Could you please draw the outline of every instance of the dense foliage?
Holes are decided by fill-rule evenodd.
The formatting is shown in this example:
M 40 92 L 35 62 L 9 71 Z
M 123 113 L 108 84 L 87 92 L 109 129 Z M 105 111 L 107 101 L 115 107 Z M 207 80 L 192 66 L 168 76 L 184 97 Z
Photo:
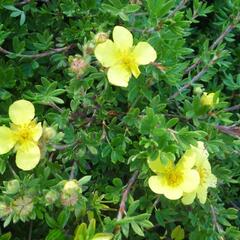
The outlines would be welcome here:
M 41 240 L 73 240 L 169 239 L 180 240 L 184 239 L 197 240 L 240 239 L 239 191 L 240 171 L 240 113 L 240 72 L 240 0 L 232 0 L 50 0 L 22 1 L 0 0 L 0 171 L 1 185 L 0 194 L 1 240 Z M 130 65 L 129 75 L 134 74 L 125 85 L 116 84 L 110 79 L 108 67 L 95 49 L 111 39 L 115 26 L 122 26 L 132 33 L 135 47 L 139 42 L 145 42 L 155 49 L 157 58 L 151 48 L 151 59 L 145 64 Z M 207 185 L 207 199 L 197 198 L 189 205 L 184 205 L 185 200 L 179 198 L 192 186 L 189 182 L 178 197 L 171 195 L 173 188 L 159 192 L 159 184 L 151 183 L 154 175 L 168 179 L 170 173 L 172 182 L 180 174 L 181 181 L 187 174 L 181 164 L 186 157 L 190 162 L 193 156 L 198 160 L 204 158 L 213 181 Z M 31 159 L 24 155 L 22 147 L 30 137 L 34 142 Z M 199 174 L 188 165 L 194 176 L 192 184 L 199 184 Z M 101 52 L 106 58 L 112 54 L 111 48 Z M 123 64 L 130 64 L 133 58 L 126 55 Z M 179 171 L 169 170 L 168 166 L 173 163 L 177 166 Z M 10 141 L 11 131 L 16 132 L 18 137 Z M 15 107 L 22 99 L 26 107 Z M 189 152 L 198 146 L 200 150 L 193 150 L 191 157 Z M 152 166 L 157 158 L 158 166 Z

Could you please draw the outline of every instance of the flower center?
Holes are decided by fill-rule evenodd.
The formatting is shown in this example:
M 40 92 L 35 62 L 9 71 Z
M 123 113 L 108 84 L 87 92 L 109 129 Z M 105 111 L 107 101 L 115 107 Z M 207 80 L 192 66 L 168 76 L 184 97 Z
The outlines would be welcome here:
M 134 63 L 134 57 L 132 55 L 131 50 L 125 50 L 121 52 L 121 60 L 122 64 L 124 64 L 127 68 L 131 69 L 131 67 Z
M 167 181 L 167 184 L 170 186 L 175 187 L 181 184 L 183 180 L 183 176 L 182 172 L 173 168 L 174 169 L 169 170 L 169 172 L 168 172 L 166 177 Z
M 206 183 L 207 181 L 208 176 L 208 172 L 205 168 L 201 167 L 196 170 L 198 171 L 200 178 L 200 185 L 202 185 Z
M 17 144 L 22 145 L 29 142 L 34 141 L 33 139 L 34 131 L 35 126 L 36 128 L 36 123 L 32 121 L 28 124 L 18 125 L 14 125 L 11 127 L 14 132 L 14 135 L 16 139 Z

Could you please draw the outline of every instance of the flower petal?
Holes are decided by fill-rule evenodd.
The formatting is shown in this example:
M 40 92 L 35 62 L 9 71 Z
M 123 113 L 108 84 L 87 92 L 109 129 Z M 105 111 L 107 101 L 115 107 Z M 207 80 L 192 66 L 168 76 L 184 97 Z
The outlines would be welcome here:
M 35 142 L 39 142 L 38 141 L 42 135 L 43 130 L 41 124 L 42 123 L 39 123 L 32 129 L 33 133 L 33 139 Z
M 149 186 L 151 190 L 155 193 L 159 194 L 163 194 L 165 191 L 165 185 L 164 181 L 165 182 L 162 176 L 158 175 L 159 176 L 151 176 L 148 181 Z
M 107 74 L 109 82 L 114 85 L 116 86 L 127 87 L 128 85 L 129 80 L 131 76 L 131 72 L 123 65 L 119 64 L 112 67 L 110 67 Z
M 1 126 L 0 129 L 0 154 L 4 154 L 8 152 L 12 149 L 16 142 L 14 138 L 13 132 L 12 132 L 10 128 L 3 126 Z
M 164 196 L 167 198 L 171 200 L 176 200 L 182 197 L 183 193 L 182 189 L 179 187 L 167 187 L 166 189 L 165 187 Z
M 200 183 L 200 178 L 199 173 L 195 170 L 191 169 L 193 170 L 185 170 L 184 172 L 184 176 L 183 174 L 184 178 L 183 180 L 182 187 L 184 192 L 189 193 L 195 191 L 198 187 Z
M 120 59 L 119 51 L 116 46 L 111 40 L 108 40 L 101 44 L 99 44 L 97 45 L 94 52 L 97 59 L 104 67 L 110 67 L 116 64 Z
M 196 191 L 189 193 L 185 193 L 183 194 L 183 198 L 181 200 L 184 205 L 188 205 L 192 204 L 196 196 Z
M 16 159 L 16 163 L 17 167 L 25 171 L 33 169 L 38 163 L 40 160 L 40 151 L 39 147 L 35 144 L 33 143 L 31 143 L 26 146 L 20 146 L 17 150 Z
M 215 188 L 217 183 L 217 179 L 215 175 L 211 174 L 210 175 L 208 179 L 208 187 L 210 187 Z
M 117 46 L 118 48 L 123 49 L 128 49 L 132 47 L 133 43 L 133 37 L 130 31 L 129 31 L 125 28 L 121 26 L 115 26 L 113 32 L 113 38 L 114 42 Z
M 140 74 L 141 73 L 139 69 L 137 64 L 133 63 L 131 65 L 130 63 L 130 68 L 132 73 L 135 78 L 139 78 L 138 77 Z
M 157 57 L 156 51 L 154 49 L 149 43 L 145 42 L 139 42 L 136 46 L 133 51 L 134 58 L 137 64 L 140 65 L 145 65 L 155 61 Z
M 160 157 L 160 153 L 157 158 L 154 160 L 150 160 L 150 158 L 148 158 L 147 162 L 150 169 L 157 174 L 160 173 L 165 173 L 167 169 L 173 166 L 173 161 L 169 160 L 167 164 L 164 165 L 161 161 Z
M 199 187 L 197 192 L 197 196 L 201 204 L 205 204 L 207 197 L 207 188 L 203 187 Z
M 178 163 L 177 166 L 182 168 L 182 167 L 186 169 L 190 169 L 195 165 L 196 161 L 199 156 L 198 152 L 196 147 L 192 146 L 191 147 L 191 148 L 187 150 L 186 151 L 181 158 Z
M 15 101 L 9 108 L 9 116 L 12 122 L 17 125 L 20 125 L 28 123 L 33 119 L 35 114 L 35 110 L 33 105 L 31 102 L 24 100 L 17 100 L 19 101 Z

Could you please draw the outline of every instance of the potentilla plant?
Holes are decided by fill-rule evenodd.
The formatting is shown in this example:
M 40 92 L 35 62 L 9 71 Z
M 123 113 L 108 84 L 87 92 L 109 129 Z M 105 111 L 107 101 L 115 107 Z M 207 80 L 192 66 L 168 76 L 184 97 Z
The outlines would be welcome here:
M 0 176 L 0 240 L 137 240 L 146 239 L 233 240 L 240 239 L 239 192 L 240 163 L 239 92 L 240 87 L 239 56 L 240 2 L 236 0 L 221 1 L 185 0 L 101 0 L 82 1 L 72 0 L 50 1 L 14 1 L 2 0 L 0 4 Z

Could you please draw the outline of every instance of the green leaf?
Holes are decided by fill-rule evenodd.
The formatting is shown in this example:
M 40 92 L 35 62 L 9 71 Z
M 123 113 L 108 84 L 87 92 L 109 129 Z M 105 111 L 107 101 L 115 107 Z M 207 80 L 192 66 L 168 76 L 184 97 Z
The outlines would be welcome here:
M 6 233 L 0 236 L 0 240 L 10 240 L 12 236 L 11 232 L 7 232 L 9 233 Z
M 111 233 L 98 233 L 96 234 L 95 234 L 92 240 L 111 240 L 112 239 L 114 235 Z
M 55 239 L 60 240 L 66 240 L 66 239 L 63 232 L 60 230 L 58 229 L 54 229 L 50 231 L 46 237 L 45 240 L 57 240 Z
M 144 237 L 144 233 L 141 228 L 136 222 L 132 222 L 131 225 L 132 228 L 135 233 L 140 236 Z

